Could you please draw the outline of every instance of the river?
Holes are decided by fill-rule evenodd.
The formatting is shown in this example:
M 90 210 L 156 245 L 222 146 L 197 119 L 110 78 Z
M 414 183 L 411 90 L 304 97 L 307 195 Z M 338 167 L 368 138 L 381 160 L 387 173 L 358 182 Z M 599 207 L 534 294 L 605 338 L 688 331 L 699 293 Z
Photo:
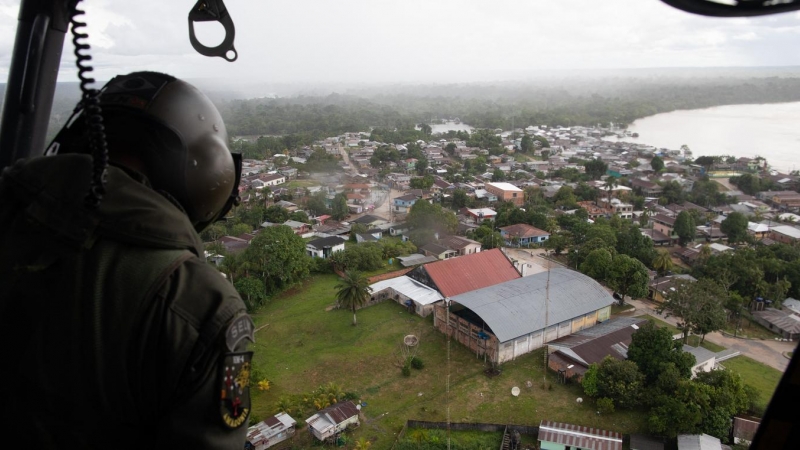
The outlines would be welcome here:
M 638 138 L 605 138 L 612 141 L 636 142 L 662 148 L 678 150 L 684 143 L 691 149 L 694 158 L 701 156 L 732 155 L 738 157 L 751 157 L 760 156 L 765 157 L 771 167 L 782 172 L 800 169 L 800 102 L 773 104 L 733 105 L 694 110 L 683 110 L 654 115 L 637 120 L 627 128 L 630 132 L 639 134 Z
M 460 123 L 450 122 L 446 122 L 439 124 L 431 124 L 432 134 L 441 133 L 445 133 L 449 131 L 466 131 L 471 133 L 474 129 L 474 128 L 466 124 L 459 122 Z

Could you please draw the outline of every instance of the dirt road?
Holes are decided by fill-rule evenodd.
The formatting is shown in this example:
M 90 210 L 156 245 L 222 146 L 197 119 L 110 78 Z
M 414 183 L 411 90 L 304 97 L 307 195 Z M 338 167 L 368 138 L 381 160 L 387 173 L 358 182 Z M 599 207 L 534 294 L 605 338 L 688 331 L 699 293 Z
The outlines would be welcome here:
M 386 196 L 386 191 L 382 191 L 382 196 L 383 200 L 379 203 L 376 202 L 376 206 L 371 214 L 378 216 L 391 221 L 393 221 L 391 211 L 392 199 L 403 195 L 403 191 L 392 189 L 388 193 Z
M 706 335 L 706 340 L 726 348 L 738 350 L 742 354 L 783 372 L 788 367 L 789 359 L 782 354 L 795 350 L 798 342 L 783 342 L 779 341 L 745 339 L 730 337 L 716 332 Z M 659 314 L 654 303 L 648 301 L 627 299 L 626 302 L 636 308 L 634 315 L 643 314 L 648 314 L 673 325 L 677 324 L 676 318 Z

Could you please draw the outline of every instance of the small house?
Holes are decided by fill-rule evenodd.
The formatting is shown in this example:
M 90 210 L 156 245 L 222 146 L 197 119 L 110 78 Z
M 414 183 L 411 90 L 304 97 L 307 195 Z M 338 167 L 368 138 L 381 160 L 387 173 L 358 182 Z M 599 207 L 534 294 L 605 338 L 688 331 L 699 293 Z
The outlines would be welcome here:
M 564 450 L 568 449 L 585 450 L 622 450 L 622 435 L 616 432 L 577 425 L 542 420 L 539 427 L 538 439 L 542 450 Z
M 344 251 L 346 239 L 336 236 L 330 236 L 313 240 L 306 243 L 306 250 L 308 255 L 312 257 L 329 258 L 332 254 L 340 251 Z
M 335 437 L 343 431 L 350 425 L 359 426 L 359 410 L 355 404 L 351 401 L 337 403 L 321 410 L 306 420 L 309 431 L 313 437 L 320 441 L 326 441 Z
M 512 245 L 517 246 L 543 243 L 549 238 L 550 234 L 548 232 L 524 223 L 520 223 L 499 228 L 501 234 L 506 242 L 506 245 L 510 246 Z
M 248 428 L 247 436 L 245 446 L 245 450 L 262 450 L 273 446 L 294 436 L 296 429 L 296 421 L 292 417 L 282 412 L 271 417 Z
M 677 446 L 678 450 L 722 450 L 722 446 L 721 442 L 718 438 L 705 434 L 700 434 L 696 435 L 678 435 L 677 440 Z

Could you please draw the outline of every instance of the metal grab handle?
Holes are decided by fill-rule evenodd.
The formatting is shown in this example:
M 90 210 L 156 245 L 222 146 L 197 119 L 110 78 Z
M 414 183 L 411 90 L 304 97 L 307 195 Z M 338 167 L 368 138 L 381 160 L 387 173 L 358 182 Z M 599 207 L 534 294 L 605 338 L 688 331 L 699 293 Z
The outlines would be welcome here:
M 22 87 L 20 91 L 20 108 L 23 113 L 32 113 L 35 109 L 35 98 L 37 90 L 37 82 L 41 65 L 44 46 L 48 28 L 50 24 L 50 18 L 47 14 L 40 13 L 35 17 L 31 33 L 26 59 L 25 70 L 22 80 Z
M 235 28 L 232 20 L 222 0 L 199 0 L 190 11 L 188 17 L 190 42 L 195 50 L 199 53 L 205 56 L 214 56 L 221 57 L 230 62 L 234 61 L 238 58 L 238 54 L 233 45 L 235 34 Z M 222 43 L 215 47 L 208 47 L 199 42 L 195 35 L 194 22 L 204 22 L 207 21 L 216 21 L 223 25 L 226 34 Z M 232 56 L 227 55 L 232 52 Z

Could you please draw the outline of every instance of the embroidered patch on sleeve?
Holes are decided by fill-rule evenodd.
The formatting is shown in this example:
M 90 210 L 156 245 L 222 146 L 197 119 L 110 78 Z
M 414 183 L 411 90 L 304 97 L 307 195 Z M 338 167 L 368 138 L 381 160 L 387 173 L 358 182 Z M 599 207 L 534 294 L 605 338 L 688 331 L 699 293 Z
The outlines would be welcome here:
M 254 337 L 254 325 L 249 315 L 242 315 L 232 320 L 226 331 L 225 337 L 228 350 L 232 352 L 236 350 L 237 344 L 243 339 L 248 339 L 252 342 L 255 342 Z
M 246 423 L 251 409 L 250 396 L 250 380 L 252 352 L 244 352 L 240 353 L 228 353 L 224 355 L 221 365 L 220 384 L 220 411 L 224 424 L 230 428 L 237 428 Z

